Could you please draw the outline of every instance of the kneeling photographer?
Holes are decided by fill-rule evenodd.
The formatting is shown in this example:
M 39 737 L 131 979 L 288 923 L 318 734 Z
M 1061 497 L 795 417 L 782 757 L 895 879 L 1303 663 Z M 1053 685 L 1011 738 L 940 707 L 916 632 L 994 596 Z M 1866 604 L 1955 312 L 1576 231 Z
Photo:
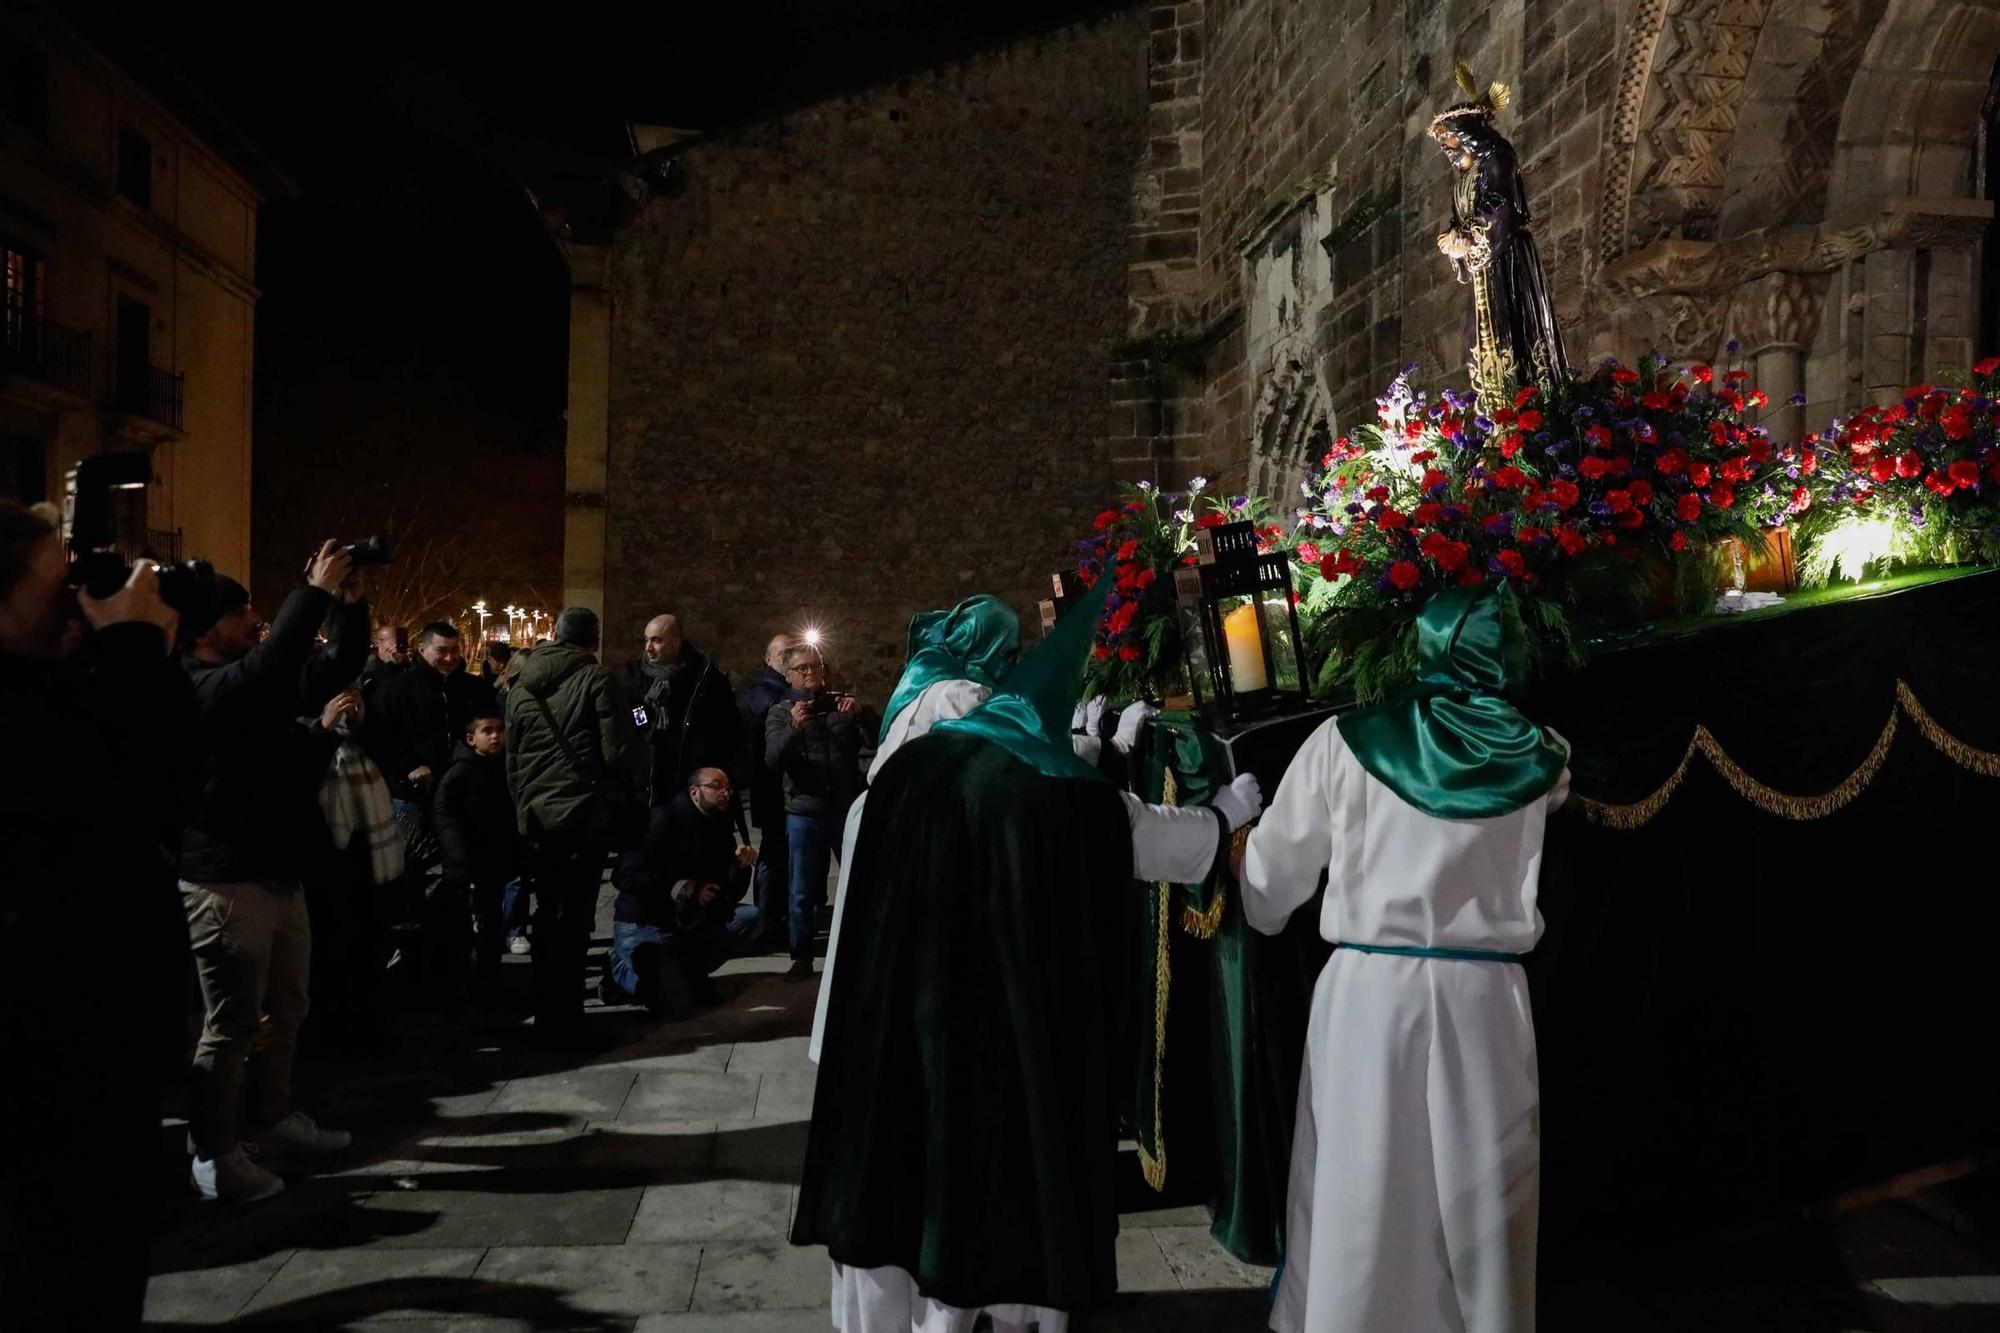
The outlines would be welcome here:
M 206 775 L 181 851 L 180 887 L 206 1014 L 191 1078 L 189 1113 L 194 1185 L 206 1197 L 240 1202 L 264 1198 L 281 1191 L 284 1181 L 245 1154 L 239 1135 L 249 1128 L 264 1155 L 345 1149 L 350 1135 L 322 1129 L 290 1105 L 292 1063 L 307 1002 L 311 933 L 300 877 L 331 854 L 319 793 L 344 725 L 359 716 L 360 696 L 352 688 L 369 647 L 369 619 L 352 548 L 328 540 L 310 560 L 302 585 L 289 595 L 265 635 L 243 585 L 219 575 L 181 616 L 182 665 L 194 684 Z M 252 1095 L 245 1106 L 246 1061 L 252 1065 Z M 322 627 L 328 642 L 314 649 Z
M 0 696 L 10 748 L 0 787 L 0 1026 L 7 1092 L 0 1102 L 0 1322 L 10 1327 L 133 1327 L 140 1318 L 156 1199 L 151 1189 L 164 1089 L 183 1053 L 187 942 L 171 856 L 180 835 L 194 715 L 190 686 L 169 652 L 177 614 L 162 598 L 160 572 L 149 562 L 118 568 L 102 596 L 73 591 L 53 508 L 0 501 Z M 92 1279 L 75 1281 L 77 1255 L 92 1255 Z

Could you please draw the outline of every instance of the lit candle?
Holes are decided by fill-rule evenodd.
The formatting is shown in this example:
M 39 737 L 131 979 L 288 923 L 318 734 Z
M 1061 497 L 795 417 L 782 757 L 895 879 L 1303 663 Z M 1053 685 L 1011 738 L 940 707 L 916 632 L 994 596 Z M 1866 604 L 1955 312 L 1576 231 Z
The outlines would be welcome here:
M 1245 602 L 1224 616 L 1223 625 L 1233 691 L 1240 693 L 1264 689 L 1268 684 L 1262 649 L 1260 628 L 1255 603 Z

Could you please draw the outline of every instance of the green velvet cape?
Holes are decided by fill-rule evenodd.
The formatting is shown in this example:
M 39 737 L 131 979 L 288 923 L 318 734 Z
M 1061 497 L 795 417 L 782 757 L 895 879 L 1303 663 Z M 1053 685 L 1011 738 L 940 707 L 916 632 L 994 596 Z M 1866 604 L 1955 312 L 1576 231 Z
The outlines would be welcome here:
M 825 1245 L 835 1261 L 857 1267 L 902 1266 L 928 1296 L 963 1308 L 1013 1301 L 1079 1311 L 1115 1292 L 1116 1089 L 1125 1066 L 1111 1048 L 1124 992 L 1119 964 L 1132 868 L 1128 821 L 1116 789 L 1106 782 L 1046 775 L 978 734 L 933 733 L 908 743 L 886 764 L 871 792 L 857 839 L 826 1029 L 793 1242 Z

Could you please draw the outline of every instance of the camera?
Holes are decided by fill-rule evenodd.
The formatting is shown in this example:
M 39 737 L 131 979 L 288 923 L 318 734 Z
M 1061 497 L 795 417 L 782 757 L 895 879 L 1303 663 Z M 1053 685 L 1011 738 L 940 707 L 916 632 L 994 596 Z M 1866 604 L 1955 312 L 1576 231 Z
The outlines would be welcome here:
M 70 557 L 68 583 L 94 597 L 111 596 L 127 583 L 132 569 L 118 549 L 118 524 L 113 513 L 113 491 L 143 490 L 154 478 L 149 454 L 142 451 L 124 451 L 88 456 L 70 470 L 66 479 L 65 519 Z M 177 562 L 157 561 L 159 593 L 165 604 L 184 614 L 204 601 L 216 578 L 212 566 L 205 560 L 191 559 Z
M 374 535 L 357 542 L 343 544 L 339 547 L 350 556 L 354 569 L 388 565 L 392 558 L 390 548 L 384 537 Z
M 844 693 L 836 691 L 826 691 L 808 700 L 808 716 L 821 716 L 836 711 L 840 702 L 847 697 Z

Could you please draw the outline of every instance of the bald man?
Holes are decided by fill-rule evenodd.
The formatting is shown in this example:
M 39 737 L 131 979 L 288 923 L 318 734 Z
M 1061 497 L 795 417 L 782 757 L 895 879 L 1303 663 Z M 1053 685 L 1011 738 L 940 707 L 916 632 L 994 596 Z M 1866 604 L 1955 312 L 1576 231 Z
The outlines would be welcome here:
M 646 622 L 643 655 L 626 663 L 622 676 L 630 719 L 640 743 L 627 746 L 634 781 L 654 808 L 671 802 L 697 768 L 712 767 L 737 775 L 741 768 L 740 722 L 733 689 L 726 675 L 685 638 L 679 617 L 663 613 Z
M 652 810 L 643 846 L 624 857 L 614 881 L 619 891 L 614 908 L 613 937 L 598 995 L 605 1004 L 641 1003 L 659 1016 L 678 1017 L 720 999 L 708 975 L 756 932 L 758 908 L 742 901 L 756 857 L 754 848 L 738 844 L 731 825 L 732 785 L 725 770 L 703 766 L 691 774 L 684 790 Z

